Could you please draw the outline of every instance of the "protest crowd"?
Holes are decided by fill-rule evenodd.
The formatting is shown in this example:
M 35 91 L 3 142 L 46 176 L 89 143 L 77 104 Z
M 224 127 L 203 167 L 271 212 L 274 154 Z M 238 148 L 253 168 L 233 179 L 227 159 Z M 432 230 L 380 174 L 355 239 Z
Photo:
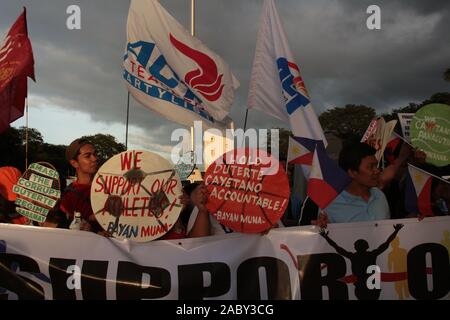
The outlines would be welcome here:
M 341 173 L 340 177 L 347 182 L 346 187 L 324 207 L 320 207 L 314 200 L 315 196 L 314 190 L 309 190 L 305 200 L 295 207 L 301 208 L 294 213 L 290 202 L 282 217 L 280 225 L 292 226 L 316 224 L 325 228 L 328 223 L 358 222 L 390 219 L 413 218 L 422 219 L 427 216 L 437 216 L 448 215 L 448 206 L 450 202 L 450 186 L 444 177 L 449 175 L 449 167 L 437 167 L 426 162 L 426 154 L 422 151 L 416 150 L 406 142 L 400 142 L 393 151 L 397 156 L 381 170 L 375 157 L 376 149 L 365 143 L 352 143 L 343 148 L 339 156 L 339 164 L 331 169 Z M 74 212 L 81 212 L 81 230 L 93 232 L 109 237 L 113 235 L 99 225 L 93 212 L 90 200 L 91 188 L 94 176 L 98 169 L 95 146 L 86 139 L 76 139 L 67 147 L 66 154 L 67 160 L 76 171 L 76 179 L 64 189 L 57 206 L 50 211 L 45 222 L 36 223 L 17 213 L 15 201 L 17 197 L 12 188 L 17 184 L 21 176 L 20 170 L 13 167 L 0 167 L 1 214 L 0 218 L 3 223 L 39 225 L 43 227 L 68 228 L 74 218 Z M 183 193 L 179 200 L 183 207 L 179 219 L 171 231 L 160 239 L 164 240 L 212 235 L 231 232 L 228 228 L 218 223 L 211 215 L 206 206 L 208 199 L 208 191 L 203 182 L 184 181 Z M 428 196 L 429 207 L 421 211 L 417 205 L 412 207 L 405 203 L 406 188 L 408 187 L 408 163 L 435 173 Z M 316 201 L 321 204 L 321 198 Z M 444 176 L 439 180 L 439 175 Z
M 450 145 L 449 128 L 437 120 L 431 125 L 420 117 L 443 113 L 450 114 L 450 106 L 442 103 L 430 103 L 409 114 L 413 130 L 406 129 L 400 112 L 397 119 L 386 122 L 383 117 L 373 117 L 363 136 L 343 141 L 337 157 L 330 156 L 331 143 L 326 139 L 290 50 L 264 53 L 273 64 L 277 88 L 270 99 L 265 99 L 266 72 L 260 66 L 261 54 L 255 56 L 247 107 L 285 120 L 290 124 L 288 153 L 282 153 L 276 158 L 265 150 L 241 147 L 216 155 L 216 160 L 193 180 L 195 163 L 181 164 L 190 167 L 188 175 L 184 176 L 180 164 L 172 163 L 153 152 L 129 150 L 115 154 L 101 164 L 98 153 L 100 147 L 86 137 L 75 139 L 65 148 L 65 160 L 75 175 L 70 179 L 48 162 L 38 160 L 21 170 L 11 165 L 0 166 L 0 228 L 8 229 L 12 224 L 28 230 L 68 229 L 67 234 L 97 238 L 96 243 L 116 242 L 126 247 L 128 241 L 176 244 L 182 246 L 184 240 L 232 239 L 236 236 L 250 234 L 263 243 L 279 230 L 309 230 L 329 251 L 310 260 L 310 265 L 317 267 L 319 278 L 322 269 L 333 265 L 313 259 L 336 259 L 338 267 L 344 265 L 339 258 L 345 257 L 351 262 L 354 279 L 341 278 L 355 286 L 355 296 L 360 299 L 379 299 L 381 289 L 367 292 L 365 267 L 376 264 L 376 259 L 391 246 L 399 251 L 399 234 L 406 233 L 403 218 L 416 226 L 449 215 L 450 197 L 450 164 L 448 151 L 436 152 L 417 142 L 428 139 L 445 146 Z M 132 1 L 128 19 L 126 54 L 123 63 L 123 78 L 131 95 L 145 107 L 183 125 L 190 125 L 196 120 L 215 128 L 226 119 L 238 82 L 224 61 L 177 24 L 156 0 Z M 388 236 L 382 235 L 383 243 L 369 252 L 369 242 L 362 238 L 354 242 L 355 252 L 346 251 L 335 239 L 333 226 L 341 224 L 374 223 L 376 229 L 378 221 L 390 220 Z M 25 10 L 9 33 L 23 36 L 13 59 L 22 59 L 11 84 L 0 78 L 0 90 L 34 77 L 34 62 L 26 28 Z M 137 293 L 119 286 L 124 283 L 142 280 L 126 274 L 130 270 L 141 270 L 135 263 L 119 261 L 117 298 Z M 303 282 L 302 260 L 310 248 L 299 246 L 302 250 L 296 258 L 286 244 L 277 242 L 274 248 L 288 255 L 299 272 L 294 274 Z M 245 260 L 237 269 L 237 298 L 249 297 L 245 284 L 250 268 Z M 250 263 L 261 263 L 288 278 L 278 253 L 273 253 L 276 258 L 256 257 Z M 183 289 L 199 279 L 182 274 L 192 263 L 178 268 L 179 275 L 180 297 L 188 296 Z M 409 297 L 403 291 L 408 274 L 401 268 L 392 277 L 401 298 Z M 289 285 L 285 285 L 278 289 L 269 288 L 268 298 L 292 298 Z M 23 101 L 27 92 L 15 89 L 13 98 L 0 96 L 1 107 L 14 100 L 18 100 L 23 112 Z M 430 248 L 446 264 L 446 254 L 441 247 L 448 245 L 448 226 L 442 226 L 445 238 L 442 245 Z M 323 297 L 314 288 L 305 279 L 299 291 L 303 297 Z M 270 13 L 272 19 L 278 20 L 274 1 L 265 0 L 263 16 Z M 198 66 L 215 79 L 212 84 L 201 83 Z M 250 163 L 252 152 L 262 153 L 270 162 Z M 18 119 L 8 115 L 0 124 L 0 138 L 11 122 Z M 338 282 L 329 294 L 349 298 Z M 2 60 L 12 59 L 4 49 L 0 54 L 0 71 L 7 69 Z M 157 25 L 154 29 L 163 35 L 155 36 L 147 29 L 147 19 Z M 161 76 L 161 64 L 166 64 L 173 78 Z M 6 245 L 0 233 L 0 255 L 6 254 Z M 262 52 L 267 45 L 258 37 L 257 49 Z M 64 297 L 65 290 L 53 290 L 54 297 Z M 245 161 L 238 164 L 236 152 L 243 152 Z M 440 289 L 436 285 L 437 297 L 444 297 L 446 288 Z M 246 247 L 244 242 L 230 249 L 234 252 Z M 413 286 L 411 291 L 416 298 L 423 294 Z M 85 268 L 100 262 L 91 257 Z M 235 163 L 224 161 L 227 155 L 234 155 Z M 65 263 L 64 258 L 52 262 L 52 266 Z M 281 28 L 276 34 L 287 43 Z M 388 268 L 400 268 L 391 259 Z M 170 282 L 162 271 L 161 283 Z M 161 54 L 157 62 L 153 61 L 156 50 Z M 217 270 L 228 271 L 233 268 L 218 266 Z M 50 278 L 58 272 L 49 267 Z M 205 67 L 200 59 L 206 59 L 210 65 Z M 84 287 L 94 286 L 86 279 Z M 3 292 L 0 272 L 0 297 Z M 411 250 L 412 260 L 418 252 Z M 189 63 L 179 61 L 190 57 Z M 108 272 L 97 268 L 93 272 Z M 171 56 L 176 48 L 178 55 Z

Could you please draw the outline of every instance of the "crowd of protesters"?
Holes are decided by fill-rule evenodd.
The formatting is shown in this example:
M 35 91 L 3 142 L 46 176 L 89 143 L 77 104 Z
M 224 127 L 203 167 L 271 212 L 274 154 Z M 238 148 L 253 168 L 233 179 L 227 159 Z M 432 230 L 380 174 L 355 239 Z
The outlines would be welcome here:
M 416 217 L 420 216 L 419 212 L 407 212 L 404 205 L 405 179 L 408 162 L 437 175 L 448 175 L 448 166 L 440 168 L 427 164 L 425 153 L 414 149 L 406 143 L 400 144 L 397 149 L 397 157 L 380 170 L 378 161 L 375 157 L 376 149 L 364 143 L 349 144 L 341 150 L 339 157 L 339 166 L 352 178 L 351 182 L 324 210 L 320 210 L 316 204 L 308 197 L 303 201 L 299 212 L 292 212 L 289 205 L 280 225 L 290 226 L 314 224 L 324 227 L 329 223 L 353 222 Z M 39 223 L 32 222 L 15 211 L 16 194 L 12 190 L 21 176 L 20 170 L 12 167 L 0 167 L 0 222 L 5 223 L 39 225 L 45 227 L 68 228 L 76 211 L 81 213 L 81 230 L 93 232 L 108 237 L 113 235 L 104 230 L 97 221 L 92 210 L 90 195 L 91 184 L 98 169 L 97 157 L 95 147 L 91 142 L 85 139 L 75 139 L 66 150 L 67 160 L 76 172 L 76 180 L 63 189 L 60 201 L 48 214 L 45 222 Z M 200 182 L 185 184 L 180 201 L 183 207 L 177 222 L 161 239 L 168 240 L 221 234 L 231 232 L 231 230 L 220 224 L 209 213 L 206 207 L 208 197 L 206 187 Z M 432 184 L 431 201 L 434 215 L 447 215 L 450 202 L 450 184 L 442 180 L 435 179 Z
M 66 148 L 66 159 L 74 169 L 76 173 L 76 179 L 63 190 L 61 198 L 53 209 L 49 211 L 45 222 L 41 223 L 33 222 L 16 212 L 16 195 L 13 191 L 13 186 L 17 184 L 22 173 L 14 167 L 0 167 L 0 222 L 5 223 L 38 225 L 43 227 L 68 228 L 73 220 L 75 212 L 79 212 L 81 217 L 80 230 L 93 232 L 106 237 L 112 237 L 111 233 L 104 230 L 98 222 L 92 209 L 90 195 L 91 186 L 95 175 L 98 169 L 98 161 L 95 147 L 88 139 L 76 139 Z M 205 205 L 207 198 L 205 186 L 197 183 L 185 185 L 180 201 L 183 207 L 180 217 L 174 225 L 161 239 L 167 240 L 210 235 L 210 221 L 208 212 Z M 191 212 L 195 212 L 195 219 L 190 219 Z
M 422 219 L 422 214 L 418 212 L 408 212 L 405 206 L 407 167 L 408 162 L 435 175 L 444 177 L 449 175 L 449 166 L 443 167 L 436 167 L 426 163 L 426 154 L 422 151 L 413 149 L 409 144 L 402 142 L 397 148 L 397 157 L 387 164 L 384 170 L 379 170 L 378 161 L 375 157 L 376 149 L 364 143 L 349 144 L 342 149 L 339 156 L 339 166 L 353 179 L 347 188 L 341 192 L 331 204 L 321 211 L 311 199 L 307 198 L 302 205 L 298 220 L 298 225 L 306 225 L 314 223 L 324 226 L 328 223 L 357 222 L 387 219 L 396 219 L 417 217 Z M 433 179 L 430 198 L 433 215 L 448 215 L 448 207 L 450 203 L 450 184 L 442 179 Z

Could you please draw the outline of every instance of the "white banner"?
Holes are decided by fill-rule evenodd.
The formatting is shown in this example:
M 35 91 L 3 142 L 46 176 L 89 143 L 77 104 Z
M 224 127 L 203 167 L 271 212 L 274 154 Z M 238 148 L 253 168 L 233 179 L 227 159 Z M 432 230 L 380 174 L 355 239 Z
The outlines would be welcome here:
M 414 118 L 414 113 L 397 113 L 398 116 L 403 134 L 403 138 L 409 143 L 411 143 L 411 139 L 410 130 L 411 132 L 410 126 L 413 116 Z
M 234 99 L 234 90 L 240 85 L 222 58 L 210 50 L 199 40 L 191 36 L 187 30 L 180 24 L 155 0 L 132 0 L 130 6 L 127 25 L 127 45 L 123 63 L 124 67 L 123 77 L 127 82 L 128 88 L 133 97 L 146 107 L 162 115 L 172 121 L 191 126 L 195 120 L 203 120 L 206 126 L 223 128 L 230 121 L 227 116 Z
M 329 224 L 329 237 L 336 247 L 332 247 L 318 232 L 316 227 L 311 226 L 273 229 L 266 235 L 249 235 L 237 234 L 180 240 L 141 243 L 105 238 L 89 232 L 0 224 L 0 299 L 217 299 L 376 299 L 449 299 L 450 273 L 449 255 L 450 245 L 450 217 L 432 217 L 419 222 L 415 219 L 391 220 L 366 223 Z M 403 227 L 391 244 L 386 242 L 393 233 L 395 223 L 404 223 Z M 368 251 L 359 256 L 355 252 L 354 243 L 368 245 Z M 355 273 L 365 280 L 362 287 L 357 285 Z

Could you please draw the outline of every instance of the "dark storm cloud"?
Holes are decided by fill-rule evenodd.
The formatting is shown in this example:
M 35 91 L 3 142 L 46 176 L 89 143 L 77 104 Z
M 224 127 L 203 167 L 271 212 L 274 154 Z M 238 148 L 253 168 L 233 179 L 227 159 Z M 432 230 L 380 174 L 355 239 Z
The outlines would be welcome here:
M 276 4 L 297 63 L 300 67 L 314 106 L 318 112 L 334 106 L 342 106 L 348 103 L 363 104 L 376 108 L 379 113 L 406 105 L 410 102 L 420 102 L 436 92 L 448 90 L 448 83 L 443 81 L 442 74 L 450 65 L 450 48 L 448 40 L 450 1 L 373 1 L 277 0 Z M 95 121 L 112 122 L 124 122 L 127 96 L 124 82 L 121 78 L 121 66 L 126 34 L 126 21 L 129 2 L 100 0 L 80 1 L 41 0 L 27 1 L 3 0 L 0 5 L 0 29 L 4 34 L 25 4 L 28 9 L 28 23 L 35 53 L 37 84 L 31 86 L 32 94 L 41 96 L 63 108 L 85 112 Z M 197 0 L 197 37 L 226 60 L 241 83 L 231 113 L 237 127 L 243 127 L 248 86 L 262 4 L 263 0 Z M 177 126 L 131 101 L 130 123 L 143 129 L 145 133 L 135 133 L 133 137 L 137 140 L 147 135 L 146 145 L 170 145 L 170 132 Z M 182 24 L 189 27 L 190 15 L 190 0 L 161 0 L 162 5 Z M 70 31 L 66 29 L 66 7 L 77 3 L 82 11 L 82 30 Z M 250 111 L 247 127 L 268 128 L 276 126 L 287 126 L 267 116 Z M 381 7 L 381 30 L 371 31 L 366 28 L 367 8 L 372 3 Z

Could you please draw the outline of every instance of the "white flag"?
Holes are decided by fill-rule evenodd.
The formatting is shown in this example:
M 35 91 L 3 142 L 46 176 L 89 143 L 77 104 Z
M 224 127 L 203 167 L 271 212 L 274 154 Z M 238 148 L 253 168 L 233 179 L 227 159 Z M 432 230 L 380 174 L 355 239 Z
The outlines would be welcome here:
M 369 125 L 361 141 L 373 147 L 376 151 L 375 157 L 380 161 L 386 147 L 388 143 L 392 140 L 391 136 L 395 127 L 397 120 L 392 120 L 386 123 L 383 117 L 379 117 L 378 119 L 373 119 Z
M 240 85 L 222 58 L 210 50 L 199 40 L 195 38 L 162 7 L 157 0 L 132 0 L 130 6 L 127 25 L 127 43 L 123 66 L 124 70 L 123 76 L 127 83 L 128 89 L 135 99 L 148 108 L 163 115 L 170 120 L 189 126 L 196 120 L 203 120 L 206 126 L 215 127 L 222 127 L 227 121 L 229 111 L 234 99 L 234 90 Z
M 327 143 L 318 119 L 310 103 L 310 99 L 300 74 L 300 70 L 293 57 L 284 32 L 273 0 L 265 0 L 262 13 L 257 39 L 255 55 L 252 72 L 248 100 L 248 108 L 255 108 L 279 119 L 290 123 L 294 136 L 318 140 L 322 140 L 326 147 Z

